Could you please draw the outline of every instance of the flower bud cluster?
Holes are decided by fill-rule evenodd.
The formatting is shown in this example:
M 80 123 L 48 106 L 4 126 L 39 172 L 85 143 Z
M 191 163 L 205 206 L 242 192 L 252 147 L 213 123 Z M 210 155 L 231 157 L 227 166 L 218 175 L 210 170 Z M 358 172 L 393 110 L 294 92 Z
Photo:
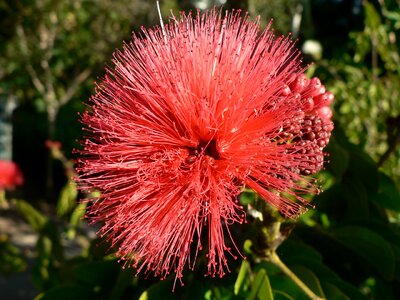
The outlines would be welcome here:
M 301 98 L 302 110 L 307 114 L 315 115 L 328 120 L 332 117 L 332 111 L 329 106 L 334 101 L 334 96 L 331 92 L 327 92 L 324 86 L 318 78 L 308 79 L 303 73 L 295 78 L 289 81 L 290 83 L 284 87 L 282 91 L 283 95 L 288 95 L 292 94 L 300 99 Z
M 290 84 L 284 87 L 282 94 L 286 96 L 293 96 L 299 99 L 301 105 L 301 109 L 297 115 L 288 122 L 286 124 L 283 131 L 286 139 L 291 139 L 291 141 L 296 148 L 298 153 L 305 154 L 307 160 L 301 163 L 297 171 L 303 175 L 309 175 L 314 174 L 323 168 L 324 156 L 323 149 L 328 143 L 334 126 L 331 120 L 332 112 L 330 105 L 333 102 L 334 96 L 331 92 L 327 92 L 321 81 L 317 78 L 308 79 L 303 73 L 294 79 L 290 80 Z

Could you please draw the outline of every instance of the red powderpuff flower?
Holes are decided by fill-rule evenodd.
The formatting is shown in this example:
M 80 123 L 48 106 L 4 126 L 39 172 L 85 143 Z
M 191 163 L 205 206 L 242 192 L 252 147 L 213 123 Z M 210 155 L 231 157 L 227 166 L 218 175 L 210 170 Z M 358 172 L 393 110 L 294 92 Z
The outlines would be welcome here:
M 24 181 L 22 173 L 19 168 L 14 162 L 5 160 L 0 160 L 0 189 L 11 189 L 17 186 L 22 185 Z
M 180 279 L 185 266 L 193 268 L 198 253 L 203 247 L 200 237 L 204 229 L 208 232 L 207 253 L 209 274 L 222 276 L 228 270 L 226 254 L 234 252 L 228 246 L 226 236 L 231 237 L 229 225 L 244 222 L 245 214 L 237 199 L 244 186 L 248 186 L 287 216 L 294 217 L 305 211 L 307 204 L 302 195 L 317 191 L 312 180 L 304 176 L 318 171 L 323 165 L 323 149 L 328 142 L 333 127 L 329 106 L 334 96 L 325 90 L 318 79 L 307 79 L 292 41 L 285 37 L 275 37 L 269 26 L 260 34 L 259 23 L 241 17 L 239 12 L 228 13 L 224 16 L 214 10 L 195 17 L 183 14 L 178 18 L 173 18 L 165 28 L 145 29 L 140 37 L 134 36 L 132 41 L 114 54 L 114 67 L 107 70 L 107 74 L 97 87 L 97 94 L 91 98 L 92 108 L 81 117 L 89 132 L 78 168 L 80 186 L 85 190 L 98 189 L 102 195 L 93 200 L 88 212 L 88 218 L 95 222 L 103 222 L 101 232 L 117 247 L 119 256 L 139 271 L 152 271 L 163 278 L 172 271 Z

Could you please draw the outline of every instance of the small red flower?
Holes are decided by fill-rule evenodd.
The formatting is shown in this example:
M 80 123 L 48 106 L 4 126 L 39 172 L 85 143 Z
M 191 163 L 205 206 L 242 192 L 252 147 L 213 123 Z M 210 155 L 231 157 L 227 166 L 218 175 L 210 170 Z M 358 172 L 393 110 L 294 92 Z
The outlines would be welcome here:
M 17 186 L 22 185 L 24 181 L 22 173 L 19 168 L 14 162 L 5 160 L 0 160 L 0 189 L 11 189 Z
M 328 143 L 333 126 L 329 105 L 334 96 L 326 91 L 317 78 L 307 79 L 292 41 L 285 37 L 275 37 L 269 27 L 260 34 L 259 23 L 241 17 L 239 12 L 225 14 L 212 11 L 195 17 L 183 14 L 179 19 L 173 18 L 165 28 L 144 30 L 141 37 L 134 36 L 132 41 L 114 54 L 114 67 L 107 70 L 107 74 L 97 87 L 97 94 L 92 97 L 92 109 L 83 115 L 82 120 L 89 132 L 78 168 L 80 185 L 86 190 L 97 189 L 102 195 L 93 200 L 88 213 L 90 220 L 104 223 L 101 230 L 118 249 L 118 255 L 139 270 L 152 271 L 163 278 L 172 271 L 180 278 L 185 265 L 192 269 L 198 253 L 203 247 L 200 237 L 204 229 L 208 232 L 207 253 L 209 274 L 223 276 L 228 267 L 225 255 L 233 252 L 226 244 L 226 235 L 230 237 L 229 224 L 244 221 L 245 214 L 237 199 L 244 186 L 248 186 L 287 216 L 294 217 L 303 212 L 307 203 L 301 195 L 317 191 L 312 180 L 305 176 L 316 172 L 323 167 L 323 149 Z M 191 257 L 191 250 L 195 249 L 195 256 Z

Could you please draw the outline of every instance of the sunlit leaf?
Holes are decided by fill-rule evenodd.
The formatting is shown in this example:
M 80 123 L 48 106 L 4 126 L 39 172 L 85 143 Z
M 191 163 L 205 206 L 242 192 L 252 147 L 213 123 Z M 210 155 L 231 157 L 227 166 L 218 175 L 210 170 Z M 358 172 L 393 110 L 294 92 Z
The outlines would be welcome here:
M 381 20 L 379 15 L 372 3 L 365 1 L 364 5 L 365 11 L 365 19 L 367 28 L 369 28 L 373 30 L 377 30 L 381 23 Z
M 67 214 L 72 210 L 73 210 L 76 205 L 77 198 L 78 194 L 76 183 L 72 180 L 68 180 L 68 181 L 61 191 L 59 199 L 57 203 L 57 215 L 61 217 Z
M 45 216 L 30 204 L 24 200 L 16 200 L 16 205 L 17 211 L 21 214 L 34 230 L 39 231 L 41 230 L 48 220 L 46 216 Z
M 249 274 L 248 273 L 250 269 L 250 265 L 248 261 L 247 260 L 243 260 L 234 286 L 234 294 L 237 295 L 240 293 L 238 292 L 245 289 L 245 286 L 246 282 L 249 278 Z
M 260 269 L 262 270 L 259 270 L 254 279 L 251 289 L 250 294 L 247 300 L 253 300 L 257 298 L 257 299 L 262 300 L 273 300 L 273 296 L 271 286 L 266 272 L 264 269 Z
M 71 214 L 70 219 L 70 227 L 67 233 L 68 238 L 72 239 L 75 237 L 75 233 L 76 229 L 79 225 L 86 212 L 86 209 L 87 203 L 81 203 L 76 206 Z

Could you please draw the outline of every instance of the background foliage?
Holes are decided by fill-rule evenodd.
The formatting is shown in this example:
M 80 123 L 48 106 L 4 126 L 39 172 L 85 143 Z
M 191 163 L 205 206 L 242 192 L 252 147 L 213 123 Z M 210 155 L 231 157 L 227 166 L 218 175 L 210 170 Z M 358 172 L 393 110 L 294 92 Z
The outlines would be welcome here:
M 173 294 L 174 277 L 161 281 L 152 277 L 136 276 L 134 270 L 121 268 L 106 242 L 93 237 L 93 229 L 81 221 L 86 205 L 78 202 L 79 196 L 71 177 L 74 173 L 72 149 L 80 146 L 76 142 L 82 134 L 76 114 L 84 109 L 83 102 L 91 95 L 95 78 L 102 75 L 114 49 L 122 45 L 121 41 L 129 39 L 131 31 L 158 23 L 154 2 L 138 0 L 62 0 L 0 1 L 0 93 L 16 97 L 19 105 L 13 116 L 14 132 L 14 159 L 22 168 L 27 182 L 22 188 L 7 193 L 0 212 L 3 216 L 16 211 L 37 235 L 33 266 L 28 271 L 40 299 L 309 299 L 267 254 L 274 247 L 284 263 L 319 297 L 329 299 L 397 299 L 400 294 L 400 95 L 400 4 L 398 0 L 361 1 L 307 0 L 189 1 L 161 0 L 163 15 L 168 17 L 170 8 L 176 13 L 181 9 L 225 4 L 226 8 L 243 8 L 254 16 L 260 14 L 264 25 L 273 17 L 275 30 L 280 33 L 292 32 L 305 54 L 305 63 L 314 61 L 309 70 L 309 76 L 318 76 L 335 95 L 335 131 L 328 149 L 330 162 L 317 177 L 324 191 L 312 201 L 317 206 L 296 221 L 284 220 L 274 212 L 265 213 L 269 208 L 253 193 L 244 191 L 240 199 L 248 211 L 248 224 L 234 228 L 238 245 L 246 259 L 231 260 L 231 272 L 221 279 L 204 277 L 204 258 L 199 257 L 196 271 L 185 274 L 183 287 L 178 282 Z M 13 243 L 6 227 L 0 230 L 0 270 L 3 277 L 27 269 L 27 257 Z M 58 140 L 61 144 L 49 142 L 45 140 Z

